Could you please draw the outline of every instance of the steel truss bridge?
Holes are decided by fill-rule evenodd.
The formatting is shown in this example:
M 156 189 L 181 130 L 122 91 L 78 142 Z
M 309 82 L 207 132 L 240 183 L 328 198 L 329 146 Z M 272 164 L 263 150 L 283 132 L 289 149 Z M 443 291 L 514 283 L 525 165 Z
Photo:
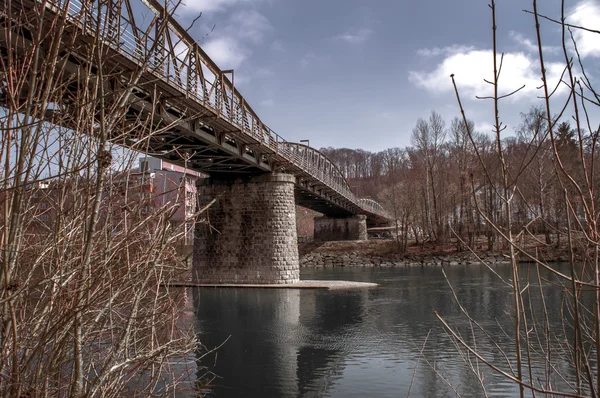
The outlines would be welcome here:
M 170 126 L 157 134 L 144 138 L 151 155 L 220 178 L 235 178 L 273 172 L 285 172 L 296 176 L 296 200 L 298 204 L 330 216 L 366 215 L 370 225 L 388 223 L 390 218 L 383 208 L 374 200 L 356 197 L 351 191 L 349 184 L 334 163 L 316 149 L 301 144 L 288 142 L 265 125 L 234 86 L 234 74 L 232 70 L 221 70 L 208 56 L 186 30 L 172 16 L 175 7 L 168 3 L 164 6 L 153 0 L 11 0 L 11 9 L 0 13 L 0 24 L 6 25 L 8 18 L 23 18 L 23 10 L 31 10 L 30 19 L 43 10 L 49 19 L 59 17 L 70 27 L 71 35 L 82 44 L 71 48 L 85 47 L 98 34 L 111 55 L 105 58 L 110 65 L 95 65 L 92 58 L 65 48 L 60 50 L 72 69 L 92 64 L 93 68 L 109 68 L 113 75 L 115 70 L 121 70 L 124 76 L 140 70 L 141 76 L 133 90 L 128 111 L 134 119 L 141 114 L 150 115 L 157 126 Z M 6 53 L 7 39 L 3 33 L 0 37 L 0 51 Z M 124 145 L 134 147 L 139 138 L 131 137 Z M 20 28 L 21 40 L 29 40 Z

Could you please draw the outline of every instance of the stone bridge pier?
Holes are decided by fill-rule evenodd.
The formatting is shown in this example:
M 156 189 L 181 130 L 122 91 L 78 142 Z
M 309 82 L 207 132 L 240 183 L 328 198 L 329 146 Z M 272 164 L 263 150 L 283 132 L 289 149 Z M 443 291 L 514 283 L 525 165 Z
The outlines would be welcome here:
M 237 181 L 210 179 L 200 181 L 198 188 L 200 209 L 215 200 L 206 213 L 206 222 L 197 223 L 194 246 L 192 277 L 194 282 L 210 284 L 283 284 L 299 282 L 299 264 L 297 240 L 294 191 L 295 177 L 289 174 L 273 173 Z
M 357 215 L 350 217 L 343 218 L 325 217 L 327 216 L 314 218 L 314 241 L 329 241 L 352 240 L 368 240 L 367 232 L 366 217 L 365 215 Z

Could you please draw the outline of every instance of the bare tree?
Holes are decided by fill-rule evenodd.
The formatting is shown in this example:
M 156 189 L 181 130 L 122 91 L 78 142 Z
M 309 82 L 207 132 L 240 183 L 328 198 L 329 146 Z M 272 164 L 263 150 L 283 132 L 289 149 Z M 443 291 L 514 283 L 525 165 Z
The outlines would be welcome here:
M 474 232 L 473 209 L 471 205 L 469 190 L 469 165 L 472 154 L 470 151 L 470 144 L 468 136 L 468 131 L 474 132 L 474 126 L 473 122 L 469 121 L 468 129 L 462 120 L 456 118 L 452 120 L 451 129 L 452 142 L 451 143 L 456 161 L 456 170 L 458 177 L 459 204 L 457 232 L 460 238 L 457 241 L 458 251 L 463 249 L 462 242 L 467 241 L 472 248 L 474 244 Z M 468 237 L 465 240 L 465 226 Z
M 542 107 L 532 107 L 529 112 L 521 114 L 522 122 L 517 131 L 519 138 L 532 153 L 526 153 L 524 161 L 532 164 L 525 168 L 525 172 L 531 179 L 524 184 L 524 188 L 528 186 L 535 187 L 532 191 L 537 203 L 536 212 L 539 217 L 541 229 L 545 236 L 545 240 L 547 244 L 551 244 L 550 230 L 546 222 L 548 221 L 547 198 L 547 192 L 552 182 L 552 177 L 555 173 L 551 164 L 551 155 L 549 143 L 547 139 L 548 130 L 547 121 Z M 531 160 L 526 157 L 531 155 Z
M 591 121 L 591 108 L 599 106 L 598 95 L 586 73 L 586 68 L 577 51 L 574 29 L 599 34 L 589 28 L 570 25 L 565 22 L 565 1 L 561 6 L 559 19 L 539 14 L 537 1 L 533 0 L 530 13 L 535 23 L 543 105 L 525 114 L 521 128 L 522 143 L 500 139 L 505 127 L 501 121 L 501 103 L 505 98 L 519 94 L 520 88 L 508 87 L 505 92 L 499 83 L 503 59 L 497 48 L 496 2 L 492 0 L 490 6 L 492 15 L 493 77 L 488 80 L 494 91 L 491 97 L 494 111 L 494 144 L 492 156 L 499 166 L 495 171 L 476 142 L 472 130 L 467 128 L 469 137 L 491 191 L 500 204 L 501 216 L 497 218 L 479 201 L 476 186 L 472 181 L 471 192 L 479 214 L 504 243 L 511 270 L 511 279 L 501 281 L 509 286 L 513 305 L 509 313 L 513 323 L 510 344 L 503 344 L 485 332 L 484 328 L 461 307 L 472 328 L 481 331 L 504 356 L 504 363 L 490 361 L 477 342 L 461 337 L 457 328 L 438 316 L 444 326 L 467 356 L 487 365 L 495 372 L 517 384 L 522 397 L 528 393 L 555 396 L 598 396 L 600 380 L 597 367 L 600 360 L 600 268 L 597 198 L 596 134 L 587 135 L 586 131 L 597 131 Z M 567 88 L 569 94 L 565 102 L 553 108 L 555 87 L 551 86 L 546 73 L 545 55 L 540 28 L 541 21 L 557 25 L 563 32 L 564 73 L 559 84 Z M 548 229 L 544 229 L 546 239 L 539 241 L 531 225 L 534 221 L 543 223 L 544 228 L 553 225 L 567 237 L 569 264 L 567 271 L 548 261 L 524 244 L 527 240 L 537 242 L 543 247 L 549 245 Z M 557 283 L 564 288 L 562 328 L 553 328 L 549 320 L 550 309 L 545 302 L 545 293 L 548 283 Z M 516 203 L 520 198 L 532 210 L 533 218 L 521 225 L 512 222 L 518 210 Z M 556 194 L 553 199 L 564 215 L 561 225 L 553 222 L 547 205 L 550 193 Z M 460 77 L 451 75 L 464 124 L 468 125 L 459 94 Z M 557 130 L 557 123 L 568 108 L 573 116 L 574 130 L 563 124 Z M 536 269 L 534 274 L 524 274 L 519 263 L 522 260 L 530 261 Z M 541 309 L 533 308 L 530 297 L 537 295 L 541 303 Z M 560 189 L 547 189 L 551 178 L 555 178 Z M 549 273 L 556 282 L 542 279 L 542 271 Z M 533 185 L 534 196 L 527 193 L 527 185 Z M 561 390 L 557 389 L 557 380 L 561 380 Z M 592 294 L 592 301 L 584 298 Z M 580 75 L 576 75 L 576 62 Z
M 445 124 L 441 116 L 433 110 L 428 121 L 419 118 L 413 131 L 411 140 L 415 148 L 423 158 L 425 166 L 424 199 L 425 197 L 425 216 L 430 234 L 433 240 L 437 240 L 442 233 L 441 218 L 438 207 L 439 194 L 436 190 L 436 185 L 438 174 L 438 156 L 446 136 Z
M 80 15 L 98 29 L 83 31 L 67 17 L 68 7 L 53 10 L 47 2 L 4 2 L 0 27 L 0 88 L 2 140 L 0 144 L 0 251 L 0 395 L 7 397 L 38 396 L 146 396 L 169 393 L 180 383 L 182 374 L 171 371 L 172 363 L 185 360 L 197 346 L 194 333 L 178 319 L 185 294 L 168 286 L 187 269 L 173 248 L 181 240 L 181 228 L 170 220 L 179 203 L 151 206 L 155 198 L 141 195 L 149 175 L 129 175 L 138 155 L 119 146 L 124 144 L 138 152 L 147 152 L 148 138 L 173 126 L 169 123 L 156 123 L 154 111 L 137 113 L 131 105 L 135 100 L 134 91 L 148 93 L 156 105 L 161 101 L 152 85 L 141 85 L 139 79 L 144 68 L 125 72 L 116 61 L 103 29 L 109 26 L 105 3 L 85 3 Z M 166 29 L 166 22 L 157 16 L 150 23 L 151 29 Z M 146 55 L 146 65 L 162 51 L 153 46 Z

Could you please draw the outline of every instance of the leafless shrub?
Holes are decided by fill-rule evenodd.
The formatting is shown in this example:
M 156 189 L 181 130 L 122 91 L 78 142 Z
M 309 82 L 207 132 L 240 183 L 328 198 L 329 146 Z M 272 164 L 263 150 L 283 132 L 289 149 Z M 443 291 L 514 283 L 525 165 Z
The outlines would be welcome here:
M 596 143 L 599 129 L 591 123 L 591 109 L 599 106 L 597 93 L 587 76 L 583 60 L 578 54 L 573 29 L 586 29 L 565 23 L 565 4 L 563 0 L 559 18 L 552 18 L 538 14 L 536 0 L 532 4 L 531 15 L 536 27 L 543 105 L 527 114 L 522 128 L 524 149 L 522 157 L 511 157 L 501 134 L 504 129 L 500 115 L 502 100 L 519 92 L 521 88 L 501 87 L 499 80 L 502 73 L 503 54 L 498 51 L 496 41 L 496 1 L 490 3 L 493 31 L 493 78 L 488 81 L 493 87 L 494 126 L 495 146 L 492 154 L 499 166 L 496 170 L 497 178 L 492 169 L 486 168 L 486 158 L 478 151 L 477 155 L 485 175 L 501 204 L 502 217 L 496 219 L 479 204 L 472 181 L 472 196 L 479 214 L 504 243 L 512 271 L 510 281 L 513 306 L 510 313 L 513 325 L 511 346 L 496 346 L 506 355 L 503 363 L 491 362 L 473 341 L 461 336 L 457 327 L 438 317 L 465 355 L 488 365 L 493 371 L 518 384 L 521 397 L 526 394 L 552 396 L 597 396 L 600 381 L 597 367 L 600 359 L 600 286 L 598 213 Z M 544 49 L 540 27 L 542 21 L 559 25 L 563 34 L 564 70 L 560 84 L 568 89 L 567 99 L 562 103 L 556 99 L 556 87 L 551 87 L 546 75 Z M 541 247 L 552 245 L 550 231 L 566 236 L 570 266 L 566 272 L 536 253 L 526 249 L 523 243 L 525 239 L 536 240 Z M 562 328 L 553 327 L 549 317 L 549 308 L 545 300 L 545 292 L 550 283 L 562 286 L 564 299 L 561 311 L 563 319 Z M 526 224 L 514 224 L 515 203 L 536 203 L 527 209 L 537 216 Z M 464 125 L 469 124 L 459 96 L 460 78 L 452 76 Z M 534 199 L 528 197 L 523 180 L 532 177 L 535 182 Z M 546 238 L 540 242 L 533 229 L 534 224 L 539 224 Z M 478 147 L 472 129 L 468 128 L 468 136 L 476 152 Z M 532 269 L 525 272 L 519 261 L 530 261 Z M 562 117 L 572 114 L 573 129 Z M 541 271 L 549 273 L 553 278 L 543 279 Z M 536 297 L 541 305 L 532 305 L 532 297 Z M 468 313 L 463 309 L 464 315 L 473 322 Z M 552 195 L 552 206 L 546 205 Z
M 0 8 L 0 128 L 2 132 L 0 149 L 0 395 L 6 397 L 39 396 L 142 396 L 165 395 L 177 388 L 184 374 L 173 370 L 173 363 L 185 362 L 196 347 L 195 334 L 179 320 L 180 307 L 186 298 L 183 292 L 169 287 L 170 282 L 186 269 L 174 248 L 181 239 L 181 229 L 170 221 L 177 203 L 149 207 L 156 200 L 151 196 L 142 196 L 145 176 L 131 178 L 129 171 L 138 157 L 120 144 L 145 153 L 148 137 L 171 126 L 154 122 L 152 113 L 132 112 L 130 105 L 141 71 L 125 73 L 113 59 L 100 29 L 87 35 L 85 40 L 76 40 L 83 33 L 61 15 L 49 13 L 46 2 L 18 2 L 4 0 Z M 98 26 L 103 26 L 103 12 L 89 13 Z M 163 28 L 160 23 L 154 23 L 155 30 Z

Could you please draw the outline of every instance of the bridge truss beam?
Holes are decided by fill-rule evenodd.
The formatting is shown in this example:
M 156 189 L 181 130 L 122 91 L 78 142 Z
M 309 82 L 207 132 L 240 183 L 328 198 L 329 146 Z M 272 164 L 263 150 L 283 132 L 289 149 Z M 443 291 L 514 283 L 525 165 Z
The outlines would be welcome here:
M 172 16 L 177 8 L 167 9 L 154 0 L 12 0 L 10 9 L 0 15 L 0 24 L 12 19 L 42 15 L 62 18 L 66 27 L 59 43 L 41 43 L 47 49 L 57 48 L 66 64 L 60 83 L 72 88 L 75 99 L 78 86 L 77 77 L 86 76 L 82 71 L 110 71 L 111 79 L 103 83 L 109 93 L 128 91 L 127 115 L 133 121 L 150 117 L 153 127 L 152 133 L 139 132 L 126 137 L 119 134 L 116 143 L 138 150 L 142 148 L 150 154 L 214 176 L 236 178 L 245 175 L 283 172 L 295 175 L 298 182 L 296 188 L 300 204 L 330 215 L 365 214 L 371 224 L 386 223 L 390 216 L 373 200 L 356 198 L 340 170 L 325 156 L 315 149 L 286 141 L 264 124 L 235 87 L 233 71 L 221 70 Z M 48 117 L 48 123 L 59 119 L 68 129 L 67 116 L 74 110 L 67 95 Z M 99 36 L 104 56 L 101 64 L 96 64 L 93 44 Z M 25 48 L 32 45 L 25 29 L 21 29 L 12 36 L 17 37 Z M 8 38 L 0 36 L 0 51 L 15 47 L 7 45 Z

